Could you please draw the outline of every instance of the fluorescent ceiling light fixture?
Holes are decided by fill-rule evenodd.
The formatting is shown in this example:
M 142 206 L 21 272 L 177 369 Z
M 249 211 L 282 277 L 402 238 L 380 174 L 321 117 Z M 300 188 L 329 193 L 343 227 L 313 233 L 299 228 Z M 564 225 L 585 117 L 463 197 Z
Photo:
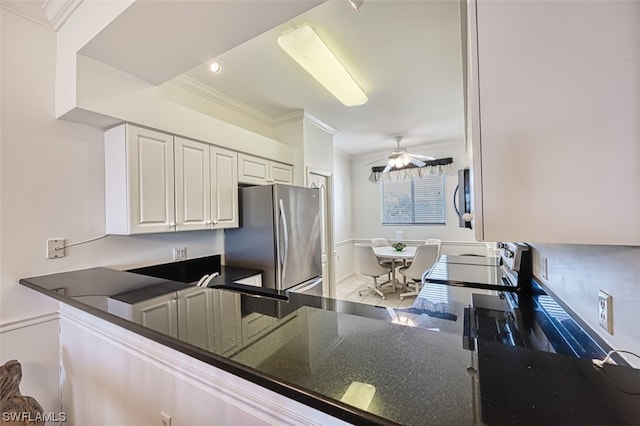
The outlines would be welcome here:
M 345 106 L 356 106 L 364 104 L 368 101 L 367 96 L 348 72 L 310 26 L 306 25 L 278 37 L 278 43 L 280 47 Z
M 362 6 L 364 2 L 364 0 L 348 0 L 351 6 L 357 11 L 359 11 Z
M 342 402 L 367 411 L 371 403 L 376 392 L 376 388 L 370 384 L 354 381 L 349 386 L 347 390 L 341 399 Z

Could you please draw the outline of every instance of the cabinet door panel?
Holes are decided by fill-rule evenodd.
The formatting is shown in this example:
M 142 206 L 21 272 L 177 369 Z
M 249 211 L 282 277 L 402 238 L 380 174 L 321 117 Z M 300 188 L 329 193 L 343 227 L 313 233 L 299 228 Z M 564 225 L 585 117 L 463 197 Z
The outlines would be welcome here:
M 238 188 L 237 155 L 235 152 L 214 147 L 211 147 L 210 151 L 211 171 L 211 208 L 213 224 L 213 228 L 229 228 L 238 226 Z
M 213 345 L 214 340 L 213 321 L 213 301 L 210 294 L 210 289 L 198 287 L 194 287 L 178 291 L 177 310 L 178 308 L 178 332 L 180 340 L 185 341 L 205 349 L 210 349 Z
M 133 321 L 144 326 L 169 335 L 172 337 L 178 337 L 177 322 L 177 307 L 174 293 L 169 295 L 159 297 L 132 305 L 132 317 Z
M 293 184 L 293 171 L 291 166 L 283 164 L 275 163 L 270 163 L 270 173 L 271 181 L 276 183 Z
M 211 292 L 214 299 L 214 314 L 215 318 L 214 322 L 215 328 L 214 347 L 214 351 L 223 355 L 227 355 L 237 351 L 241 348 L 242 342 L 241 315 L 240 293 L 223 292 Z M 224 322 L 224 327 L 221 326 Z
M 488 241 L 523 241 L 590 244 L 640 244 L 640 187 L 638 183 L 638 135 L 637 118 L 640 114 L 640 40 L 637 36 L 637 24 L 640 20 L 640 2 L 505 2 L 477 1 L 476 5 L 479 108 L 479 138 L 474 137 L 474 157 L 480 158 L 479 168 L 474 161 L 474 186 L 482 191 L 475 196 L 481 199 L 477 238 Z
M 255 184 L 259 185 L 267 183 L 269 178 L 269 164 L 268 160 L 261 159 L 256 157 L 248 156 L 244 154 L 238 154 L 238 178 L 240 183 Z
M 129 162 L 131 217 L 131 233 L 137 233 L 171 231 L 175 220 L 174 213 L 174 180 L 173 157 L 173 137 L 159 132 L 129 126 L 128 144 Z
M 175 154 L 176 208 L 176 230 L 208 229 L 210 225 L 210 200 L 211 196 L 209 150 L 209 145 L 202 143 L 181 138 L 175 138 Z

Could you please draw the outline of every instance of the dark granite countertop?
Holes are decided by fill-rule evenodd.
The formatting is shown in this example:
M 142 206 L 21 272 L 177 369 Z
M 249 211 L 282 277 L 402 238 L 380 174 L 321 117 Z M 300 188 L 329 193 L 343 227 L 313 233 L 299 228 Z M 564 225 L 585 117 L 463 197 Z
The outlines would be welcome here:
M 639 392 L 640 374 L 632 368 L 608 365 L 604 371 L 593 368 L 588 360 L 503 346 L 495 343 L 478 345 L 478 352 L 464 349 L 462 341 L 462 312 L 470 301 L 470 289 L 433 284 L 425 287 L 411 309 L 391 309 L 299 294 L 273 294 L 281 298 L 258 297 L 225 288 L 201 288 L 190 284 L 105 268 L 92 269 L 21 279 L 22 284 L 265 387 L 354 424 L 456 425 L 461 424 L 602 424 L 601 419 L 615 419 L 617 424 L 640 424 L 640 397 L 628 393 Z M 235 301 L 240 308 L 223 316 L 213 311 L 214 323 L 228 331 L 239 329 L 237 322 L 260 321 L 264 331 L 252 336 L 237 336 L 228 341 L 197 340 L 179 323 L 177 336 L 170 336 L 117 315 L 112 301 L 123 302 L 123 294 L 145 292 L 150 297 L 174 296 L 179 310 L 181 298 L 197 294 L 214 300 L 209 306 Z M 355 407 L 345 398 L 351 386 L 372 386 L 375 390 L 368 406 Z M 486 290 L 473 290 L 477 293 L 496 294 Z M 578 399 L 575 392 L 580 389 L 584 390 Z M 83 297 L 92 296 L 90 305 Z M 198 323 L 194 316 L 188 323 Z M 223 277 L 220 286 L 228 284 Z M 105 300 L 96 302 L 96 296 Z

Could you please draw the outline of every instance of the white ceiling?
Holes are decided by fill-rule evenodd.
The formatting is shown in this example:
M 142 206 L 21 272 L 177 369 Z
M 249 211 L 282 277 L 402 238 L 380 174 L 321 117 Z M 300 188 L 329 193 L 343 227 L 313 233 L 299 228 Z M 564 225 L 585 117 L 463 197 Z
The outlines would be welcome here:
M 204 2 L 138 1 L 80 52 L 85 55 L 135 75 L 155 84 L 159 84 L 184 72 L 181 78 L 193 79 L 223 94 L 277 119 L 300 109 L 338 131 L 333 141 L 342 152 L 353 155 L 394 148 L 393 135 L 404 135 L 403 146 L 444 142 L 464 143 L 463 72 L 459 4 L 458 0 L 366 0 L 359 12 L 352 9 L 347 0 L 332 0 L 303 12 L 318 3 L 267 0 L 229 1 L 212 0 Z M 303 24 L 310 24 L 355 78 L 369 97 L 367 104 L 357 107 L 345 107 L 316 82 L 279 48 L 276 40 L 280 34 Z M 224 72 L 216 77 L 209 73 L 208 65 L 214 58 L 223 64 Z M 159 28 L 163 30 L 162 39 L 155 38 Z

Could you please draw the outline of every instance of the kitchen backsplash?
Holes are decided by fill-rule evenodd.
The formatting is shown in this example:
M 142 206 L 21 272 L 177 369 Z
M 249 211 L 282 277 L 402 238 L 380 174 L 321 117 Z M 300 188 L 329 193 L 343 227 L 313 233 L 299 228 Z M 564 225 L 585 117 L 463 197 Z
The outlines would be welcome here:
M 543 282 L 613 348 L 628 350 L 640 354 L 640 328 L 637 324 L 640 320 L 640 247 L 630 246 L 562 245 L 530 243 L 533 248 L 534 275 Z M 598 323 L 598 290 L 603 290 L 613 296 L 613 335 L 609 335 Z M 542 279 L 541 258 L 547 258 L 548 279 Z M 640 368 L 640 362 L 637 358 L 626 356 L 631 365 Z

